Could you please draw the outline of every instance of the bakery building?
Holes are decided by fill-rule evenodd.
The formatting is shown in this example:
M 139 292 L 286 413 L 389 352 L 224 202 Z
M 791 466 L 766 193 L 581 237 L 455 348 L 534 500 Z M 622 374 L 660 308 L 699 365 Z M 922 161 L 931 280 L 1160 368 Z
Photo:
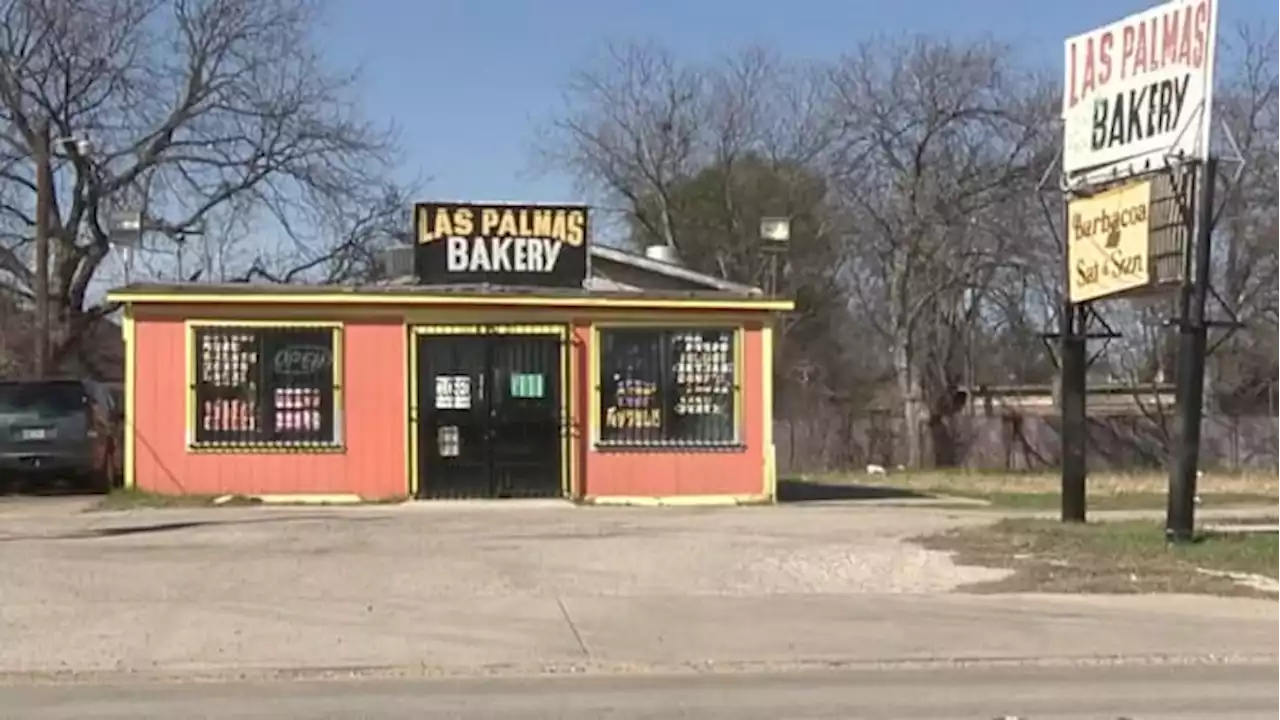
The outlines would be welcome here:
M 639 254 L 591 244 L 586 207 L 423 203 L 415 208 L 416 244 L 387 258 L 403 277 L 369 286 L 133 284 L 109 294 L 123 309 L 126 415 L 125 482 L 128 487 L 161 494 L 232 495 L 303 501 L 544 497 L 591 503 L 766 503 L 775 499 L 772 417 L 774 323 L 793 303 L 687 269 L 658 252 Z

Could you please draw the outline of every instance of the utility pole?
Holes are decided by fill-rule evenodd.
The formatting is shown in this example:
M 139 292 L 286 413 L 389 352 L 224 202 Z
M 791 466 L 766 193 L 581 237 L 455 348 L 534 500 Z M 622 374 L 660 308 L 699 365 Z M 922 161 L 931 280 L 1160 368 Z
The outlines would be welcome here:
M 1179 295 L 1178 329 L 1179 333 L 1178 366 L 1176 378 L 1177 440 L 1173 467 L 1170 475 L 1166 523 L 1166 539 L 1172 542 L 1187 542 L 1194 539 L 1195 500 L 1200 449 L 1208 323 L 1206 316 L 1206 305 L 1211 278 L 1210 268 L 1214 196 L 1217 167 L 1217 158 L 1210 157 L 1202 163 L 1195 201 L 1196 216 L 1194 221 L 1193 252 L 1188 254 L 1189 263 Z
M 49 141 L 50 127 L 47 119 L 37 130 L 34 158 L 36 169 L 35 268 L 34 286 L 35 304 L 35 372 L 38 378 L 45 378 L 50 374 L 49 275 L 49 248 L 50 218 L 52 210 L 52 174 Z

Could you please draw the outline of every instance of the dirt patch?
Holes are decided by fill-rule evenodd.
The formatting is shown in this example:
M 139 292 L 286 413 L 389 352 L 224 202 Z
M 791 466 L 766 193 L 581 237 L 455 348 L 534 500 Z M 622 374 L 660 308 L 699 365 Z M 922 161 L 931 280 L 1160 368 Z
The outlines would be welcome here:
M 1014 572 L 1001 579 L 964 585 L 960 591 L 984 593 L 1017 592 L 1087 593 L 1190 593 L 1274 598 L 1264 582 L 1242 582 L 1241 577 L 1276 578 L 1280 551 L 1277 534 L 1234 534 L 1204 533 L 1196 542 L 1183 545 L 1168 545 L 1159 524 L 1151 521 L 1106 522 L 1076 525 L 1044 519 L 1006 519 L 991 525 L 961 528 L 918 540 L 925 548 L 953 553 L 958 564 L 1010 569 Z

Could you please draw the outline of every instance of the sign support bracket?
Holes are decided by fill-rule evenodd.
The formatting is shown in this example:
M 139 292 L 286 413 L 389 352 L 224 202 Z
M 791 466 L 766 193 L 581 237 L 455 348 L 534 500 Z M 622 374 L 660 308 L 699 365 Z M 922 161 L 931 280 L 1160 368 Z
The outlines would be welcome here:
M 1081 309 L 1084 316 L 1084 325 L 1080 334 L 1085 341 L 1096 340 L 1103 340 L 1103 345 L 1086 360 L 1086 367 L 1092 367 L 1101 356 L 1111 341 L 1124 337 L 1123 333 L 1114 330 L 1092 303 L 1081 303 L 1076 306 Z M 1060 332 L 1043 332 L 1038 335 L 1056 367 L 1060 368 L 1060 360 L 1053 350 L 1055 343 L 1063 337 Z M 1095 324 L 1101 328 L 1096 330 L 1089 328 Z
M 1239 327 L 1238 320 L 1212 286 L 1212 230 L 1221 209 L 1215 210 L 1214 196 L 1219 164 L 1210 137 L 1220 121 L 1213 117 L 1213 80 L 1219 12 L 1218 0 L 1193 0 L 1183 3 L 1164 3 L 1067 39 L 1064 44 L 1063 137 L 1057 164 L 1061 171 L 1060 188 L 1066 201 L 1107 188 L 1152 181 L 1142 179 L 1169 170 L 1178 207 L 1171 213 L 1160 212 L 1160 248 L 1153 249 L 1150 225 L 1147 229 L 1146 273 L 1150 276 L 1152 258 L 1167 259 L 1147 282 L 1074 293 L 1079 305 L 1072 304 L 1073 277 L 1065 272 L 1060 314 L 1063 521 L 1084 520 L 1084 392 L 1088 314 L 1080 305 L 1177 277 L 1177 315 L 1178 349 L 1176 386 L 1177 418 L 1174 447 L 1171 452 L 1166 529 L 1168 542 L 1185 542 L 1193 539 L 1195 486 L 1199 460 L 1208 330 L 1213 327 Z M 1096 60 L 1109 61 L 1113 53 L 1104 38 L 1143 31 L 1158 22 L 1170 26 L 1178 20 L 1182 37 L 1153 36 L 1151 48 L 1163 61 L 1138 73 L 1096 76 L 1090 72 Z M 1145 132 L 1135 132 L 1123 119 L 1144 110 L 1173 120 L 1149 125 Z M 1206 310 L 1210 296 L 1232 317 L 1226 324 L 1208 319 Z M 1064 208 L 1064 266 L 1073 241 Z M 1228 129 L 1225 142 L 1243 165 L 1238 145 Z M 1201 52 L 1182 53 L 1189 37 L 1195 40 Z M 1086 283 L 1094 280 L 1087 265 L 1078 279 Z M 1051 226 L 1053 217 L 1040 198 Z M 1176 252 L 1163 249 L 1167 243 L 1177 247 Z M 1147 196 L 1149 216 L 1154 202 Z

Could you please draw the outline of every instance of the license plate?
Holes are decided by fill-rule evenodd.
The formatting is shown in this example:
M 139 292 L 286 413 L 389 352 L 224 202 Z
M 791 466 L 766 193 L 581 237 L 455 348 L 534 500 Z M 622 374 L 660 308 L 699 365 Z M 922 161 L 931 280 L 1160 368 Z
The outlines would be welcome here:
M 49 431 L 42 428 L 37 428 L 33 429 L 24 429 L 21 436 L 23 440 L 43 440 L 49 438 Z

